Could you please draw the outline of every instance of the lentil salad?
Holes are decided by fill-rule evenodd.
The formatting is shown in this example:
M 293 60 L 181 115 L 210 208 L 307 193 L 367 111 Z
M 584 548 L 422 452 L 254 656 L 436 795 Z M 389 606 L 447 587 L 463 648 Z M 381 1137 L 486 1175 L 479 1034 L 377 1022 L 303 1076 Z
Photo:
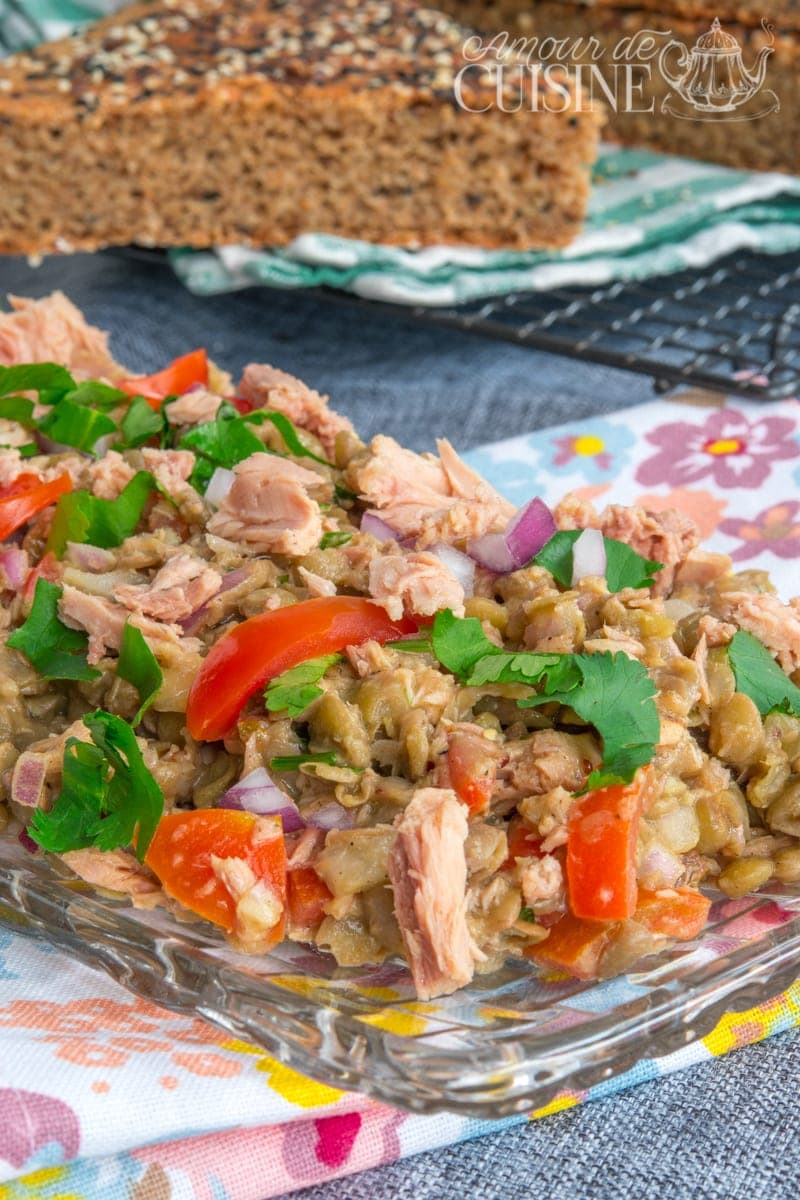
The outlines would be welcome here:
M 330 951 L 342 966 L 405 958 L 421 999 L 450 992 L 514 955 L 585 978 L 618 973 L 674 938 L 691 939 L 704 927 L 710 903 L 701 884 L 739 897 L 769 881 L 800 880 L 800 603 L 782 604 L 763 571 L 734 572 L 727 557 L 702 551 L 693 522 L 679 513 L 610 506 L 602 512 L 570 495 L 551 513 L 536 497 L 517 512 L 443 442 L 436 455 L 417 455 L 380 436 L 367 446 L 319 394 L 272 366 L 250 365 L 238 387 L 196 350 L 153 377 L 131 379 L 69 301 L 58 294 L 0 317 L 0 625 L 0 833 L 59 859 L 89 883 L 142 905 L 165 904 L 215 923 L 240 949 L 261 954 L 285 936 Z

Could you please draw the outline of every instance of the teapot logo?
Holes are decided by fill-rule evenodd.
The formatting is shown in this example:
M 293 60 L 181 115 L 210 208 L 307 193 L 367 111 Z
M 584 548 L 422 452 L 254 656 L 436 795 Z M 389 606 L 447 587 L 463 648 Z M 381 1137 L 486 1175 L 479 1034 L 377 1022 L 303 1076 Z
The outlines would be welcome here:
M 673 116 L 689 120 L 725 120 L 732 121 L 753 120 L 780 109 L 779 99 L 772 90 L 762 90 L 769 56 L 773 53 L 774 31 L 766 22 L 761 22 L 770 43 L 761 49 L 751 70 L 745 67 L 740 45 L 734 36 L 726 32 L 716 17 L 707 32 L 700 36 L 691 51 L 682 43 L 673 39 L 664 46 L 658 58 L 658 67 L 666 83 L 674 90 L 662 100 L 661 110 Z M 671 57 L 677 49 L 679 55 L 674 70 L 671 65 Z

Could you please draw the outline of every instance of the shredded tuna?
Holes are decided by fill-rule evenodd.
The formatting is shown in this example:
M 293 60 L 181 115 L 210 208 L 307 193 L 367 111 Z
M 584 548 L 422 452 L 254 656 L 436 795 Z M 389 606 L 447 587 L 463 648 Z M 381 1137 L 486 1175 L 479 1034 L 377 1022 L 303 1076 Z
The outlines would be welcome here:
M 728 644 L 736 633 L 736 626 L 730 623 L 721 621 L 709 614 L 705 614 L 699 618 L 697 630 L 698 636 L 705 638 L 709 649 Z
M 196 456 L 189 450 L 164 450 L 145 447 L 141 451 L 146 470 L 150 471 L 159 484 L 179 503 L 187 495 L 187 489 L 194 496 L 194 490 L 187 482 L 194 468 Z
M 15 478 L 26 469 L 19 450 L 15 448 L 9 448 L 7 449 L 0 449 L 0 486 L 5 487 L 12 483 Z
M 371 443 L 368 455 L 351 469 L 351 481 L 363 498 L 378 511 L 380 517 L 404 537 L 421 535 L 421 544 L 428 545 L 438 540 L 453 541 L 504 529 L 514 512 L 514 507 L 462 461 L 447 441 L 439 441 L 440 459 L 406 450 L 390 437 L 378 436 Z
M 190 425 L 214 421 L 224 397 L 204 388 L 198 388 L 183 394 L 166 406 L 166 413 L 169 424 L 173 426 Z
M 203 560 L 190 553 L 181 553 L 167 561 L 148 585 L 121 585 L 114 589 L 114 597 L 128 609 L 162 621 L 177 620 L 187 616 L 199 608 L 218 592 L 222 582 L 222 576 Z
M 85 467 L 87 485 L 96 497 L 112 500 L 117 498 L 136 473 L 133 467 L 117 451 L 109 450 L 104 456 Z
M 235 480 L 228 494 L 208 523 L 209 533 L 243 544 L 254 550 L 296 556 L 306 555 L 319 544 L 322 533 L 322 523 L 319 505 L 308 493 L 320 494 L 327 482 L 319 475 L 284 458 L 266 453 L 255 453 L 235 467 Z
M 394 895 L 394 907 L 419 998 L 423 1000 L 451 993 L 472 980 L 477 955 L 466 922 L 466 896 L 467 870 L 464 846 L 468 829 L 466 810 L 452 790 L 424 788 L 417 791 L 396 824 L 398 836 L 389 856 L 388 869 Z
M 203 647 L 199 639 L 182 637 L 181 626 L 154 621 L 140 614 L 131 615 L 123 606 L 101 597 L 86 593 L 68 585 L 64 585 L 59 607 L 61 619 L 70 627 L 84 630 L 89 636 L 87 659 L 90 664 L 96 664 L 104 655 L 107 650 L 119 650 L 124 626 L 127 619 L 139 629 L 156 654 L 159 644 L 179 645 L 184 649 L 194 651 Z
M 800 613 L 796 607 L 783 603 L 775 596 L 769 593 L 753 593 L 741 591 L 723 592 L 715 605 L 716 614 L 725 620 L 733 623 L 739 628 L 750 633 L 763 643 L 777 659 L 784 672 L 793 673 L 800 665 Z
M 298 567 L 298 574 L 307 587 L 309 592 L 312 597 L 316 597 L 333 596 L 337 594 L 337 589 L 335 583 L 313 572 L 302 566 Z
M 697 549 L 691 552 L 684 562 L 680 564 L 675 573 L 675 581 L 676 585 L 690 584 L 705 588 L 722 576 L 726 575 L 732 569 L 732 560 L 726 555 Z
M 699 700 L 706 705 L 710 700 L 710 692 L 707 674 L 708 650 L 708 642 L 705 634 L 700 634 L 696 646 L 691 656 L 697 667 L 698 672 Z
M 134 855 L 124 850 L 102 851 L 93 847 L 66 852 L 60 856 L 65 865 L 83 880 L 96 887 L 130 895 L 147 895 L 161 893 L 159 882 L 148 868 L 138 862 Z
M 345 648 L 345 653 L 353 669 L 360 678 L 365 678 L 371 674 L 388 669 L 392 666 L 392 659 L 389 652 L 378 642 L 371 640 L 357 646 L 349 646 Z
M 564 907 L 564 877 L 561 865 L 558 859 L 550 854 L 539 858 L 532 858 L 525 860 L 520 872 L 520 880 L 524 904 L 541 912 L 550 911 Z
M 600 514 L 600 526 L 605 536 L 626 543 L 645 558 L 662 563 L 662 568 L 655 577 L 653 594 L 664 595 L 671 590 L 677 569 L 697 547 L 700 539 L 699 531 L 691 518 L 675 509 L 666 509 L 659 512 L 652 512 L 637 506 L 610 505 Z
M 559 530 L 565 531 L 600 527 L 600 518 L 594 506 L 590 501 L 582 499 L 574 493 L 570 492 L 566 494 L 553 510 L 554 519 Z
M 404 615 L 429 616 L 445 608 L 450 608 L 458 617 L 464 614 L 464 590 L 462 586 L 435 555 L 425 552 L 404 554 L 400 552 L 376 557 L 369 566 L 369 594 L 382 605 L 393 619 L 399 619 Z
M 330 459 L 334 456 L 336 436 L 341 432 L 353 433 L 353 426 L 347 418 L 329 409 L 327 396 L 321 395 L 291 375 L 267 364 L 250 364 L 245 368 L 239 390 L 241 396 L 260 408 L 267 408 L 283 413 L 296 425 L 314 434 L 319 440 L 326 454 Z
M 573 735 L 554 730 L 534 731 L 527 739 L 505 743 L 506 760 L 501 766 L 499 778 L 505 784 L 497 790 L 501 799 L 513 794 L 522 797 L 544 794 L 560 787 L 572 793 L 578 792 L 583 786 L 591 769 L 599 763 L 600 756 L 596 745 L 590 735 Z
M 11 365 L 32 362 L 55 362 L 66 366 L 76 378 L 119 380 L 128 372 L 113 359 L 108 349 L 108 334 L 88 324 L 83 314 L 58 290 L 43 299 L 36 300 L 8 296 L 13 312 L 0 314 L 0 365 Z

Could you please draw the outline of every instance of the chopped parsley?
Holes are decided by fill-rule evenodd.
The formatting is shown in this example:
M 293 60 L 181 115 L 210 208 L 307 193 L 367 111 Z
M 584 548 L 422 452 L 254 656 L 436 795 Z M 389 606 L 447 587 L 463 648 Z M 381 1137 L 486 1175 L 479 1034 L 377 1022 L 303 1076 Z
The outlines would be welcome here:
M 96 409 L 63 396 L 46 416 L 38 421 L 38 429 L 54 442 L 72 447 L 83 452 L 91 452 L 99 438 L 117 431 L 117 424 L 111 417 Z
M 52 395 L 57 396 L 76 389 L 77 385 L 71 374 L 62 366 L 52 363 L 32 363 L 0 368 L 0 396 L 8 396 L 12 394 L 35 390 L 43 403 L 53 402 L 48 398 Z
M 223 401 L 213 421 L 201 423 L 182 436 L 178 443 L 179 448 L 188 449 L 194 452 L 196 460 L 190 483 L 203 493 L 217 467 L 231 469 L 254 453 L 266 451 L 265 446 L 251 428 L 255 418 L 261 417 L 258 413 L 240 416 L 231 404 Z
M 533 911 L 530 907 L 522 907 L 518 916 L 518 920 L 525 922 L 532 923 L 536 923 L 536 917 Z
M 652 760 L 660 735 L 660 721 L 655 702 L 656 688 L 643 665 L 623 654 L 599 653 L 594 655 L 517 653 L 503 651 L 489 641 L 476 618 L 458 619 L 447 609 L 435 617 L 432 640 L 433 651 L 439 661 L 470 687 L 494 683 L 517 683 L 533 688 L 541 685 L 542 690 L 516 702 L 523 708 L 555 702 L 572 709 L 579 718 L 594 726 L 603 741 L 603 763 L 587 779 L 587 790 L 632 781 L 637 769 Z
M 162 409 L 155 411 L 143 397 L 137 396 L 132 399 L 119 425 L 122 441 L 114 447 L 119 450 L 137 448 L 156 436 L 163 437 L 167 422 Z
M 62 622 L 58 614 L 58 604 L 63 592 L 61 587 L 47 580 L 38 578 L 32 607 L 27 619 L 8 639 L 7 645 L 22 652 L 43 678 L 49 680 L 65 680 L 88 681 L 98 678 L 102 672 L 89 666 L 87 660 L 88 636 L 83 632 L 71 629 Z
M 432 653 L 432 644 L 430 638 L 426 637 L 420 637 L 418 638 L 406 638 L 395 641 L 383 643 L 387 648 L 402 652 L 413 653 Z
M 158 662 L 140 630 L 127 621 L 123 630 L 119 656 L 116 671 L 117 675 L 133 685 L 139 694 L 140 706 L 132 722 L 133 727 L 138 725 L 155 699 L 163 683 L 163 674 Z
M 153 491 L 160 491 L 159 485 L 149 472 L 139 471 L 129 482 L 115 500 L 100 499 L 87 490 L 78 490 L 62 495 L 57 504 L 48 540 L 47 548 L 59 558 L 63 556 L 68 542 L 87 543 L 104 548 L 112 548 L 119 545 L 136 530 L 146 502 Z
M 606 560 L 605 577 L 609 592 L 615 593 L 627 588 L 642 588 L 651 586 L 655 574 L 662 569 L 662 564 L 644 558 L 624 542 L 604 537 Z M 574 545 L 583 531 L 579 530 L 557 532 L 534 557 L 533 562 L 549 571 L 562 587 L 568 588 L 572 587 Z
M 316 685 L 330 667 L 341 660 L 341 654 L 335 653 L 304 662 L 276 677 L 270 682 L 264 694 L 266 709 L 271 712 L 286 712 L 291 719 L 303 713 L 313 701 L 323 694 L 323 690 Z
M 48 852 L 61 853 L 92 846 L 106 851 L 130 845 L 136 838 L 136 853 L 142 861 L 163 812 L 164 799 L 161 789 L 144 761 L 133 731 L 123 719 L 104 711 L 98 711 L 83 717 L 92 742 L 69 738 L 64 753 L 62 787 L 49 812 L 36 809 L 28 831 L 33 840 Z
M 735 676 L 737 690 L 747 695 L 753 700 L 762 717 L 776 711 L 800 717 L 800 690 L 785 673 L 763 644 L 750 634 L 740 630 L 733 637 L 728 647 L 728 659 Z
M 273 757 L 269 763 L 269 769 L 278 772 L 286 772 L 293 771 L 306 764 L 321 763 L 332 766 L 337 765 L 336 755 L 335 751 L 318 753 L 308 753 L 289 756 L 281 756 Z
M 340 531 L 331 531 L 323 534 L 319 545 L 320 549 L 325 549 L 337 547 L 347 544 L 354 536 L 352 532 Z
M 13 395 L 0 398 L 0 419 L 15 421 L 28 429 L 35 429 L 37 424 L 33 417 L 34 403 L 25 397 Z

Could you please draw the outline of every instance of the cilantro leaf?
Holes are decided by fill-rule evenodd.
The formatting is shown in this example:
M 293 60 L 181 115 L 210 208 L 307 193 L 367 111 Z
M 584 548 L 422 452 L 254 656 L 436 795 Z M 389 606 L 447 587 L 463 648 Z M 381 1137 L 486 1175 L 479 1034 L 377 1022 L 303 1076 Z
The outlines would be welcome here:
M 49 680 L 71 680 L 88 681 L 98 678 L 102 672 L 89 666 L 86 659 L 88 638 L 85 633 L 68 628 L 59 618 L 58 605 L 63 588 L 47 580 L 38 578 L 32 607 L 27 619 L 8 639 L 7 644 L 24 654 L 42 677 Z
M 273 712 L 286 711 L 291 718 L 301 714 L 315 698 L 323 694 L 323 690 L 315 685 L 325 674 L 330 667 L 341 660 L 341 654 L 334 653 L 304 662 L 271 680 L 265 692 L 265 702 L 267 710 Z
M 433 651 L 439 662 L 459 677 L 466 677 L 478 660 L 488 655 L 499 653 L 498 648 L 491 643 L 484 633 L 481 623 L 477 618 L 456 618 L 448 608 L 437 613 L 432 628 L 432 641 Z
M 752 635 L 742 630 L 736 632 L 728 647 L 728 658 L 735 675 L 737 690 L 746 694 L 754 701 L 759 712 L 763 717 L 774 711 L 800 716 L 800 690 L 785 673 L 763 644 Z
M 525 906 L 520 909 L 518 920 L 531 923 L 536 923 L 536 917 L 533 911 L 530 907 Z
M 0 368 L 0 396 L 29 391 L 36 391 L 41 397 L 51 392 L 61 394 L 75 389 L 77 385 L 73 377 L 63 366 L 52 363 L 32 363 Z
M 214 421 L 201 423 L 182 436 L 178 443 L 179 448 L 192 450 L 197 458 L 191 481 L 194 486 L 203 493 L 216 467 L 231 469 L 254 453 L 265 451 L 265 446 L 249 426 L 254 422 L 247 417 L 239 416 L 232 404 L 222 402 Z
M 331 531 L 323 534 L 319 546 L 323 550 L 328 548 L 341 546 L 346 544 L 354 537 L 353 533 L 344 531 Z
M 421 637 L 417 638 L 404 638 L 396 641 L 392 641 L 384 643 L 385 647 L 397 651 L 415 653 L 432 653 L 432 643 L 430 638 L 426 637 Z
M 570 707 L 576 714 L 596 729 L 603 741 L 603 760 L 601 766 L 590 774 L 586 786 L 588 790 L 631 781 L 638 768 L 651 761 L 660 736 L 660 719 L 655 703 L 656 688 L 642 664 L 622 653 L 605 652 L 592 655 L 559 655 L 563 661 L 548 670 L 543 692 L 517 702 L 520 707 L 531 707 L 555 701 Z
M 132 684 L 139 694 L 140 706 L 132 722 L 133 727 L 138 725 L 155 699 L 163 683 L 163 674 L 158 662 L 140 630 L 128 622 L 124 625 L 116 674 Z
M 625 543 L 615 539 L 604 537 L 606 557 L 606 581 L 609 591 L 613 593 L 629 588 L 641 588 L 650 586 L 656 573 L 662 568 L 662 564 L 644 558 Z M 567 588 L 572 587 L 574 545 L 583 531 L 579 530 L 557 532 L 534 557 L 533 562 L 549 571 L 561 586 Z
M 115 410 L 128 403 L 130 397 L 125 393 L 111 386 L 98 381 L 85 381 L 66 393 L 63 398 L 74 404 L 89 407 L 103 413 Z
M 271 771 L 282 772 L 294 771 L 304 764 L 323 763 L 331 766 L 336 765 L 336 754 L 333 750 L 315 754 L 309 753 L 287 756 L 273 757 L 268 764 Z
M 73 401 L 65 397 L 52 407 L 51 411 L 38 422 L 38 429 L 53 441 L 86 452 L 91 452 L 98 439 L 108 434 L 116 432 L 117 426 L 113 419 L 91 407 Z
M 121 443 L 117 448 L 137 448 L 153 437 L 163 435 L 166 420 L 162 410 L 155 411 L 143 397 L 133 397 L 120 423 Z
M 532 688 L 541 685 L 542 690 L 516 702 L 523 708 L 556 702 L 571 708 L 581 719 L 594 726 L 603 741 L 603 761 L 601 767 L 591 773 L 586 786 L 591 789 L 630 781 L 638 768 L 651 760 L 660 737 L 660 720 L 654 700 L 656 688 L 643 665 L 621 653 L 577 654 L 544 654 L 502 651 L 487 639 L 477 618 L 458 619 L 448 610 L 441 611 L 434 620 L 432 642 L 434 655 L 469 687 L 495 683 L 518 683 Z
M 241 419 L 260 424 L 266 420 L 274 426 L 280 435 L 289 453 L 296 457 L 307 457 L 323 465 L 332 465 L 325 459 L 315 454 L 302 443 L 295 427 L 289 418 L 278 412 L 263 410 L 259 410 Z
M 33 417 L 34 402 L 22 396 L 13 395 L 0 398 L 0 418 L 17 422 L 29 430 L 37 428 L 37 423 Z
M 334 495 L 338 502 L 345 502 L 358 500 L 358 494 L 341 484 L 337 483 L 334 486 Z
M 29 831 L 32 838 L 45 849 L 57 854 L 93 845 L 103 851 L 127 847 L 136 839 L 137 857 L 143 859 L 163 811 L 164 800 L 160 787 L 145 764 L 133 731 L 123 719 L 101 710 L 83 717 L 92 740 L 89 744 L 72 737 L 68 740 L 64 755 L 62 788 L 50 811 L 36 810 Z
M 68 542 L 87 543 L 104 548 L 112 548 L 119 545 L 135 531 L 148 498 L 154 490 L 161 491 L 150 472 L 140 471 L 133 477 L 115 500 L 100 499 L 83 489 L 64 494 L 59 498 L 48 539 L 48 549 L 61 558 Z

